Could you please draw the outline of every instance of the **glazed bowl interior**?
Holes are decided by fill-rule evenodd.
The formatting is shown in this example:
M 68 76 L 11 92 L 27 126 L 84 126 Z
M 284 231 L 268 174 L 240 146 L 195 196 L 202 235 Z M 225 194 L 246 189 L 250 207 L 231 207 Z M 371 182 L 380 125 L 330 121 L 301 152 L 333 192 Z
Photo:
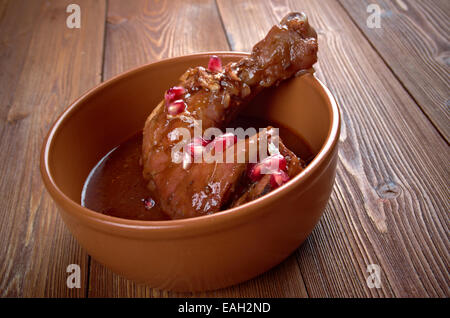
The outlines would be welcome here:
M 199 54 L 186 57 L 170 59 L 139 68 L 127 73 L 116 77 L 84 95 L 72 104 L 60 117 L 49 134 L 43 157 L 49 178 L 58 190 L 75 203 L 80 204 L 82 191 L 85 180 L 91 170 L 100 159 L 112 149 L 143 128 L 146 118 L 161 100 L 166 89 L 178 83 L 178 79 L 187 67 L 207 64 L 209 54 Z M 323 100 L 327 97 L 321 90 L 323 89 L 313 75 L 307 74 L 282 84 L 277 89 L 270 89 L 258 96 L 244 112 L 248 115 L 265 118 L 284 125 L 307 141 L 314 154 L 318 154 L 329 137 L 333 119 L 337 115 L 332 113 L 329 101 Z M 245 54 L 235 53 L 219 53 L 224 63 L 241 58 Z

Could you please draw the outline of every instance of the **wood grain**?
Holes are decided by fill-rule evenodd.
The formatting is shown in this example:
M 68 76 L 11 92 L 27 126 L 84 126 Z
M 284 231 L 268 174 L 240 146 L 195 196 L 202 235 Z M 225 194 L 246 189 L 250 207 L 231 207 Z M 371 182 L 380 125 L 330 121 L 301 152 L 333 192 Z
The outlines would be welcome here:
M 384 62 L 361 33 L 337 1 L 238 1 L 218 0 L 218 6 L 233 50 L 248 50 L 275 23 L 286 13 L 293 10 L 306 12 L 319 33 L 319 62 L 316 68 L 318 77 L 331 89 L 341 107 L 343 123 L 340 141 L 340 157 L 335 188 L 323 218 L 308 240 L 299 250 L 297 256 L 308 295 L 312 297 L 424 297 L 431 296 L 448 297 L 450 293 L 448 224 L 449 199 L 449 147 Z M 366 283 L 368 264 L 380 264 L 382 288 L 369 289 Z
M 0 176 L 0 265 L 0 296 L 5 297 L 36 297 L 59 296 L 82 297 L 86 295 L 87 257 L 63 225 L 54 203 L 44 189 L 39 172 L 39 153 L 45 135 L 58 114 L 67 106 L 69 102 L 100 81 L 105 5 L 105 1 L 77 1 L 82 11 L 82 29 L 67 29 L 66 24 L 66 8 L 70 1 L 11 1 L 0 2 L 0 84 L 2 88 L 0 96 Z M 82 285 L 80 289 L 69 289 L 66 285 L 66 267 L 73 263 L 81 265 Z
M 340 0 L 341 3 L 392 70 L 444 137 L 449 141 L 450 133 L 450 0 L 404 0 L 400 1 L 384 0 L 376 1 L 382 11 L 380 28 L 368 28 L 366 21 L 369 13 L 365 13 L 368 5 L 375 2 L 371 0 Z
M 444 0 L 410 1 L 376 1 L 383 7 L 382 30 L 365 29 L 367 0 L 240 1 L 236 0 L 146 1 L 94 0 L 78 0 L 82 13 L 82 29 L 68 29 L 65 24 L 67 0 L 0 0 L 0 167 L 0 297 L 309 297 L 450 297 L 449 250 L 449 159 L 448 132 L 448 23 L 449 2 Z M 336 185 L 323 217 L 307 241 L 284 262 L 272 270 L 248 282 L 213 292 L 183 294 L 157 290 L 123 279 L 88 257 L 66 229 L 42 183 L 38 168 L 40 148 L 44 137 L 56 117 L 71 101 L 96 84 L 131 68 L 163 58 L 208 50 L 229 50 L 248 51 L 286 13 L 292 10 L 306 10 L 318 32 L 320 48 L 317 75 L 332 91 L 341 107 L 343 123 Z M 80 264 L 82 272 L 82 289 L 68 289 L 66 267 L 71 263 Z M 366 284 L 367 264 L 380 264 L 382 289 L 369 289 Z
M 104 71 L 104 80 L 130 69 L 164 58 L 178 56 L 196 52 L 230 50 L 213 0 L 177 1 L 155 1 L 139 0 L 133 1 L 133 6 L 118 0 L 111 0 L 108 4 L 107 29 Z
M 211 0 L 198 0 L 194 1 L 134 1 L 132 7 L 122 1 L 110 1 L 108 5 L 107 26 L 104 71 L 104 78 L 107 79 L 126 70 L 163 58 L 204 51 L 217 51 L 230 50 L 227 41 L 215 3 Z M 271 297 L 298 297 L 307 295 L 295 256 L 291 258 L 282 265 L 252 281 L 226 289 L 209 293 L 176 293 L 152 289 L 147 286 L 138 285 L 114 274 L 106 268 L 92 259 L 91 263 L 89 297 L 189 297 L 193 296 L 214 297 Z

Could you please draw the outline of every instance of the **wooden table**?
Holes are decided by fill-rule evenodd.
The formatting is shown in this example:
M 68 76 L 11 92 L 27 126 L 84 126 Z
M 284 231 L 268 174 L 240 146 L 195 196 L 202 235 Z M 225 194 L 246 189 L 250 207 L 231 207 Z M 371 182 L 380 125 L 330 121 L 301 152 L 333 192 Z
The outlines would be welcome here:
M 449 70 L 450 0 L 339 0 L 257 1 L 221 0 L 166 1 L 76 0 L 32 1 L 0 0 L 0 295 L 11 297 L 176 297 L 180 296 L 253 297 L 450 297 L 449 252 L 449 92 Z M 248 51 L 283 15 L 292 10 L 305 10 L 319 35 L 320 55 L 316 74 L 332 91 L 342 109 L 343 124 L 340 142 L 340 158 L 334 190 L 321 220 L 306 242 L 282 264 L 253 280 L 226 289 L 196 294 L 182 294 L 158 290 L 134 283 L 116 275 L 92 259 L 76 242 L 62 222 L 55 205 L 43 186 L 38 168 L 40 148 L 44 137 L 54 120 L 71 101 L 97 84 L 131 68 L 168 57 L 203 51 L 224 50 Z M 78 3 L 81 9 L 81 28 L 68 29 L 66 8 L 69 3 Z M 80 264 L 82 277 L 80 289 L 66 287 L 68 264 Z M 379 264 L 381 271 L 381 288 L 368 288 L 368 264 Z M 380 28 L 370 28 L 377 19 L 367 10 L 370 3 L 378 4 L 380 11 Z

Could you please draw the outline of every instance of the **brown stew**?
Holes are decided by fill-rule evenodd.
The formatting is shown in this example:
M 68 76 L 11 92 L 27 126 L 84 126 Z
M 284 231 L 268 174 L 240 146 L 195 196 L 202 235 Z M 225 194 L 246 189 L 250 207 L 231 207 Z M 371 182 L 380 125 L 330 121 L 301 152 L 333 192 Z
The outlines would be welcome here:
M 167 220 L 171 219 L 161 211 L 152 196 L 142 175 L 142 168 L 139 163 L 142 149 L 142 133 L 139 133 L 112 150 L 100 160 L 90 173 L 85 182 L 82 194 L 82 205 L 92 210 L 108 215 L 127 219 L 144 220 Z M 231 124 L 231 128 L 241 127 L 245 129 L 250 127 L 261 128 L 271 126 L 279 128 L 280 136 L 285 144 L 290 149 L 298 156 L 308 163 L 314 158 L 313 152 L 306 141 L 300 136 L 277 123 L 267 122 L 269 121 L 248 117 L 240 117 Z

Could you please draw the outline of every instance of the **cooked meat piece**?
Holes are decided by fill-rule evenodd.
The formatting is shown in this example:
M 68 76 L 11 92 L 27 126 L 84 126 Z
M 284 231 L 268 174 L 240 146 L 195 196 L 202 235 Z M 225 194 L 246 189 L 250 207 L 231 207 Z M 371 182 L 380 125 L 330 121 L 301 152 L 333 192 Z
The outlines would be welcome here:
M 273 190 L 273 186 L 271 182 L 271 174 L 266 174 L 259 180 L 255 182 L 248 182 L 242 187 L 241 187 L 239 192 L 236 192 L 235 197 L 230 206 L 231 207 L 235 207 L 251 201 L 256 199 L 268 193 Z M 280 139 L 279 142 L 279 151 L 282 156 L 286 159 L 287 165 L 286 169 L 289 177 L 292 178 L 302 171 L 306 165 L 304 161 L 299 158 L 291 151 L 286 147 Z
M 157 199 L 164 212 L 173 218 L 191 217 L 219 211 L 236 190 L 235 186 L 246 169 L 245 164 L 206 164 L 193 163 L 188 167 L 172 160 L 172 150 L 183 138 L 176 128 L 186 128 L 193 137 L 195 127 L 203 133 L 207 129 L 213 127 L 223 129 L 256 94 L 266 87 L 270 87 L 311 67 L 317 60 L 317 41 L 315 32 L 310 26 L 304 13 L 290 13 L 277 25 L 273 27 L 262 41 L 255 45 L 250 56 L 244 58 L 238 62 L 226 65 L 223 69 L 198 67 L 188 69 L 181 79 L 178 89 L 166 92 L 166 102 L 161 102 L 148 118 L 144 126 L 142 153 L 143 175 L 148 182 L 152 195 Z M 220 183 L 220 191 L 208 185 Z M 219 180 L 220 176 L 226 179 Z
M 227 148 L 222 154 L 223 162 L 207 162 L 191 163 L 189 169 L 189 173 L 181 173 L 176 169 L 172 169 L 168 170 L 168 174 L 157 174 L 154 178 L 156 184 L 159 185 L 158 191 L 161 208 L 173 219 L 193 217 L 206 214 L 210 214 L 221 210 L 224 205 L 229 200 L 236 190 L 244 180 L 247 169 L 247 164 L 253 157 L 252 161 L 257 161 L 257 152 L 252 152 L 249 146 L 250 142 L 258 144 L 261 133 L 249 138 L 238 140 L 237 143 Z M 215 156 L 215 149 L 206 147 L 205 151 Z M 244 152 L 244 160 L 238 161 L 238 154 Z M 229 163 L 225 160 L 227 156 L 234 159 Z
M 295 176 L 302 171 L 306 167 L 306 163 L 300 158 L 296 155 L 284 145 L 281 139 L 280 138 L 279 145 L 279 150 L 281 155 L 283 155 L 287 162 L 287 172 L 289 176 L 291 178 Z
M 270 181 L 271 176 L 268 174 L 263 176 L 261 180 L 257 181 L 258 182 L 251 183 L 246 187 L 239 197 L 232 202 L 230 208 L 236 207 L 245 203 L 249 202 L 262 196 L 270 192 L 272 188 Z

